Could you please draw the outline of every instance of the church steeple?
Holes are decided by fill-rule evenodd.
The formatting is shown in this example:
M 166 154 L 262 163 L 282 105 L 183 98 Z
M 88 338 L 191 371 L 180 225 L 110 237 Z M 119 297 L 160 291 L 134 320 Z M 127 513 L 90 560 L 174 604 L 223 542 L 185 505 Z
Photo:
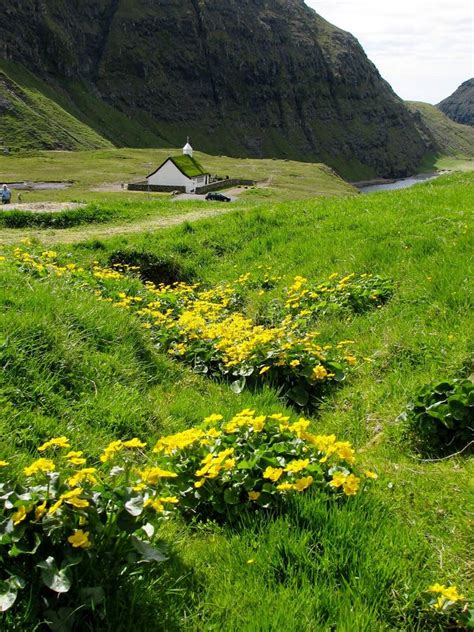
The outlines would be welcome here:
M 191 157 L 193 157 L 193 149 L 189 141 L 189 137 L 188 135 L 186 144 L 183 148 L 183 155 L 187 155 Z

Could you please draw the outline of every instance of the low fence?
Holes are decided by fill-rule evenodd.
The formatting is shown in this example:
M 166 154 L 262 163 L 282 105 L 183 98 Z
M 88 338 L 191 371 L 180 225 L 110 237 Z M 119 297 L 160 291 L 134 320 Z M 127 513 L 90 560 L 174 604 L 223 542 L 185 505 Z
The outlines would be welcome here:
M 127 190 L 131 191 L 148 192 L 170 192 L 176 191 L 180 193 L 185 193 L 186 189 L 184 186 L 176 186 L 154 185 L 149 185 L 145 180 L 144 182 L 130 183 L 127 186 Z
M 194 189 L 196 194 L 204 194 L 213 191 L 217 191 L 225 188 L 239 186 L 252 186 L 256 183 L 252 180 L 240 179 L 233 179 L 229 178 L 211 183 Z M 185 193 L 187 189 L 183 186 L 148 185 L 147 181 L 139 181 L 141 182 L 129 183 L 127 186 L 127 190 L 131 191 L 148 192 L 174 192 Z
M 238 186 L 252 186 L 256 183 L 252 180 L 238 179 L 227 179 L 215 182 L 214 182 L 204 186 L 196 188 L 196 194 L 204 194 L 212 191 L 216 191 L 224 188 Z

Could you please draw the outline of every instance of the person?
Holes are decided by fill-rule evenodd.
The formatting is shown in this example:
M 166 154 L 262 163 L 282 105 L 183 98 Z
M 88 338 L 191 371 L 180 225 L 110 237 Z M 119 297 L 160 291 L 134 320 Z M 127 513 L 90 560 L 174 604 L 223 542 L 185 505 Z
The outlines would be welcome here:
M 2 188 L 1 193 L 2 204 L 9 204 L 11 200 L 11 192 L 6 184 L 4 184 Z

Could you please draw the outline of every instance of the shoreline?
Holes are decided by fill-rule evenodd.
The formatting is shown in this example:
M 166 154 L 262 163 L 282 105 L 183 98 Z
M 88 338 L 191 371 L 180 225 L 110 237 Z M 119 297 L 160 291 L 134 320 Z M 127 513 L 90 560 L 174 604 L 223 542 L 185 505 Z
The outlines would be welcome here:
M 449 171 L 443 170 L 441 171 L 425 172 L 399 178 L 378 178 L 370 180 L 358 181 L 351 181 L 348 183 L 357 188 L 363 188 L 369 186 L 383 185 L 394 184 L 394 183 L 410 179 L 418 179 L 422 180 L 441 175 Z

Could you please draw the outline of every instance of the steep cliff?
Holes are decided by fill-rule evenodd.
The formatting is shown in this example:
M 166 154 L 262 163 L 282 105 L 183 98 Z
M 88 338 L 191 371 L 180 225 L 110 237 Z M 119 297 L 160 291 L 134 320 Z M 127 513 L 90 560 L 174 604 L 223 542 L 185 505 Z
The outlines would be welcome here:
M 136 134 L 138 145 L 179 145 L 188 133 L 196 145 L 207 152 L 243 156 L 279 157 L 326 162 L 348 176 L 399 176 L 415 171 L 427 149 L 408 110 L 377 71 L 353 36 L 329 24 L 300 0 L 120 0 L 82 0 L 79 4 L 60 0 L 25 0 L 0 9 L 0 22 L 7 25 L 0 48 L 0 58 L 22 64 L 65 92 L 83 120 L 87 119 L 100 134 L 122 145 L 106 115 L 96 119 L 88 98 L 103 101 L 149 134 Z M 81 98 L 76 97 L 81 85 Z
M 474 77 L 463 83 L 451 96 L 440 102 L 437 106 L 440 110 L 450 118 L 458 123 L 474 126 Z

